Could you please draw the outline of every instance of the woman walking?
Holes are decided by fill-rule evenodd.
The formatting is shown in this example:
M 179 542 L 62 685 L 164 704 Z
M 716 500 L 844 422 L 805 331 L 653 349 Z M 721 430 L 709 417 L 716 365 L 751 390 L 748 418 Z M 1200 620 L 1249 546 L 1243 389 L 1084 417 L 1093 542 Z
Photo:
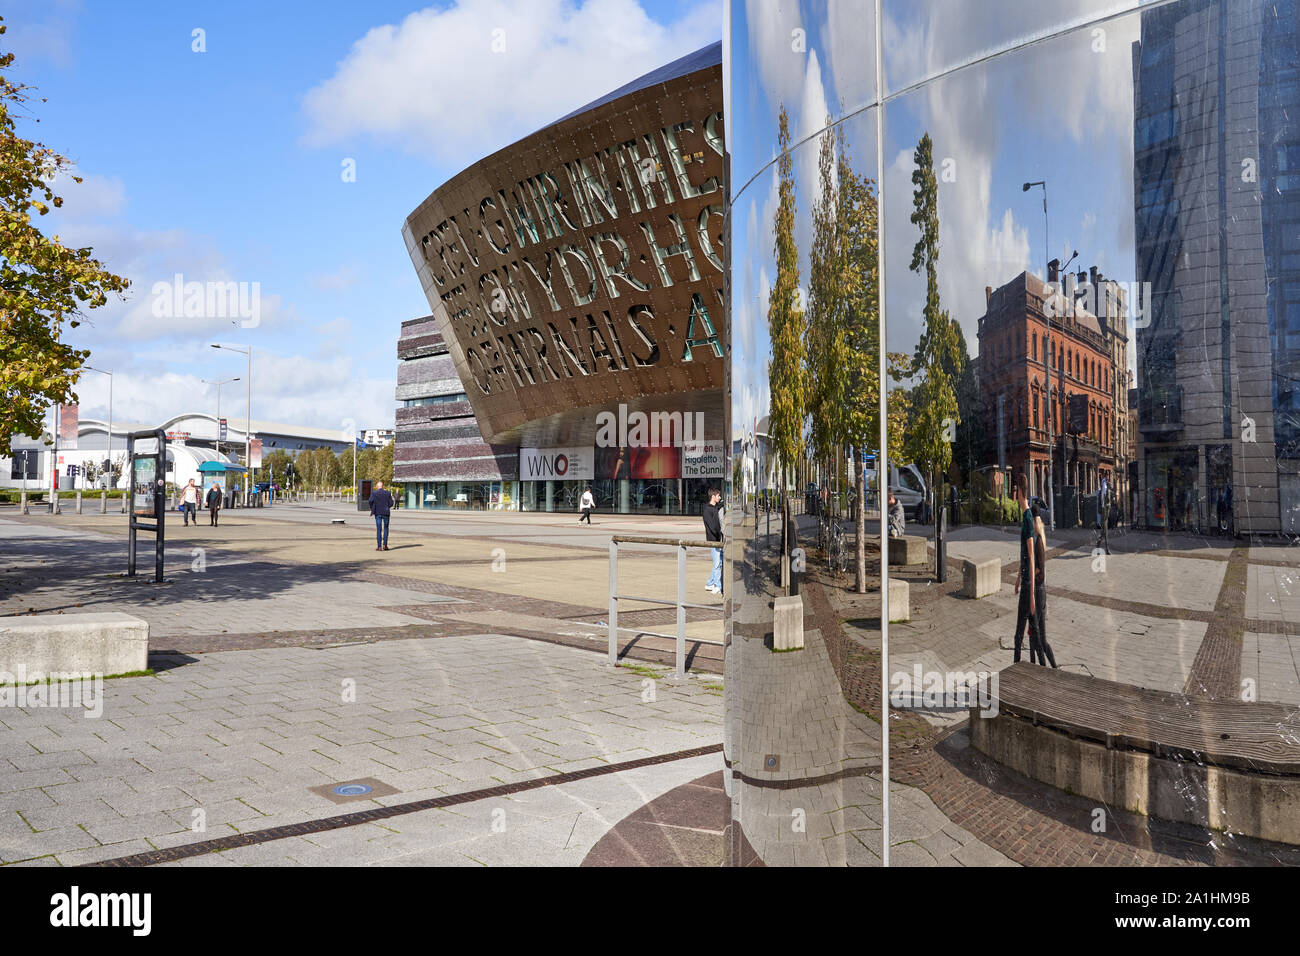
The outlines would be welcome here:
M 218 515 L 222 502 L 222 490 L 219 483 L 214 483 L 210 488 L 206 497 L 206 505 L 210 513 L 210 526 L 214 527 L 218 526 Z

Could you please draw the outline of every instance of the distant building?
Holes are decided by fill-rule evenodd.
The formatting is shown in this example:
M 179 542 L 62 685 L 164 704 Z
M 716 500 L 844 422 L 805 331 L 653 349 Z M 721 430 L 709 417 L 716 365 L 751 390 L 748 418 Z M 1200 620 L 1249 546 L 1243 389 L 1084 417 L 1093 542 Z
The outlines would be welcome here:
M 1030 494 L 1047 498 L 1050 474 L 1057 492 L 1070 485 L 1083 495 L 1095 492 L 1103 475 L 1119 493 L 1127 483 L 1127 428 L 1119 426 L 1119 417 L 1127 417 L 1127 394 L 1118 410 L 1116 397 L 1126 381 L 1127 341 L 1123 331 L 1126 306 L 1123 288 L 1096 272 L 1068 274 L 1058 285 L 1058 261 L 1049 262 L 1049 283 L 1025 271 L 998 289 L 986 287 L 986 312 L 978 324 L 978 380 L 983 399 L 993 415 L 993 460 L 1027 476 Z M 1049 427 L 1055 430 L 1049 465 Z M 1048 362 L 1051 366 L 1051 391 L 1048 395 Z
M 1211 527 L 1224 494 L 1231 488 L 1238 532 L 1300 533 L 1300 312 L 1300 80 L 1300 33 L 1295 4 L 1258 0 L 1187 0 L 1142 13 L 1140 40 L 1133 45 L 1135 253 L 1137 279 L 1151 284 L 1150 314 L 1137 330 L 1138 441 L 1143 519 L 1147 527 L 1196 530 Z
M 382 448 L 393 442 L 396 434 L 394 429 L 382 428 L 371 428 L 363 430 L 363 440 L 366 445 L 378 448 Z
M 155 424 L 113 421 L 111 447 L 107 421 L 80 418 L 76 448 L 60 445 L 57 450 L 27 436 L 17 436 L 13 443 L 13 458 L 0 458 L 0 488 L 22 488 L 25 480 L 29 489 L 49 489 L 52 468 L 58 470 L 61 491 L 105 487 L 106 481 L 100 477 L 104 460 L 112 460 L 117 467 L 126 455 L 128 434 L 162 428 L 167 432 L 167 480 L 183 485 L 192 477 L 198 479 L 198 466 L 205 461 L 243 462 L 247 419 L 227 419 L 226 438 L 220 438 L 219 419 L 206 413 L 185 413 Z M 261 441 L 263 456 L 282 449 L 292 456 L 324 446 L 337 454 L 348 447 L 348 439 L 337 430 L 252 420 L 251 438 Z M 127 477 L 120 477 L 117 487 L 127 487 Z M 68 469 L 73 465 L 79 470 L 75 478 Z

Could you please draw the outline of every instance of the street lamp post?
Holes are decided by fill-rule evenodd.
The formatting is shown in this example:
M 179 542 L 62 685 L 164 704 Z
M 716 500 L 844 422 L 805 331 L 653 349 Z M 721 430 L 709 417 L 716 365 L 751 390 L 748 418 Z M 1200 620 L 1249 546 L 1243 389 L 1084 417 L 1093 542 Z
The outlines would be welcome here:
M 247 378 L 247 404 L 246 446 L 245 465 L 247 470 L 244 482 L 244 506 L 248 506 L 250 498 L 250 485 L 252 478 L 251 455 L 251 372 L 252 350 L 251 344 L 244 348 L 217 344 L 213 343 L 211 347 L 235 352 L 246 355 L 248 363 Z
M 1054 501 L 1055 497 L 1053 458 L 1054 454 L 1054 431 L 1053 420 L 1055 412 L 1055 402 L 1052 391 L 1051 380 L 1052 375 L 1050 346 L 1051 338 L 1050 310 L 1045 307 L 1044 312 L 1047 328 L 1047 353 L 1044 357 L 1047 368 L 1046 375 L 1046 390 L 1048 409 L 1047 417 L 1049 454 L 1048 459 L 1048 503 L 1049 527 L 1055 531 Z M 1043 191 L 1044 231 L 1044 282 L 1046 286 L 1048 271 L 1049 230 L 1046 181 L 1024 182 L 1021 192 L 1026 192 L 1034 186 L 1041 186 Z
M 214 384 L 217 388 L 217 428 L 216 451 L 220 458 L 221 424 L 220 408 L 221 400 L 221 387 L 225 384 L 236 382 L 241 380 L 238 376 L 228 380 L 200 380 L 205 384 Z
M 88 366 L 82 366 L 88 370 L 95 371 L 109 376 L 109 409 L 106 458 L 110 466 L 106 469 L 108 482 L 112 483 L 112 460 L 111 449 L 113 414 L 113 372 L 109 370 L 103 370 Z

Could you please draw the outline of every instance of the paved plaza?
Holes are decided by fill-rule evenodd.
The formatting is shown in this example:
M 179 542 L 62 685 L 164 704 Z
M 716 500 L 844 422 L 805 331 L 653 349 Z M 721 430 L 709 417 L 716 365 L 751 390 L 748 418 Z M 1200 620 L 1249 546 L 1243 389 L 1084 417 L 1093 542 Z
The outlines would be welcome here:
M 374 552 L 372 525 L 345 505 L 305 504 L 227 513 L 219 529 L 169 522 L 167 585 L 150 585 L 151 541 L 141 551 L 142 580 L 126 580 L 123 516 L 0 512 L 0 616 L 121 610 L 149 621 L 151 676 L 107 680 L 99 719 L 69 709 L 9 708 L 0 713 L 0 864 L 287 865 L 720 864 L 727 822 L 738 820 L 745 853 L 770 865 L 880 864 L 882 828 L 878 597 L 809 582 L 805 651 L 775 655 L 770 648 L 771 581 L 752 581 L 733 597 L 734 633 L 725 681 L 720 647 L 695 644 L 688 677 L 671 680 L 671 642 L 646 632 L 672 630 L 673 609 L 629 602 L 620 610 L 622 667 L 605 660 L 609 540 L 615 533 L 698 538 L 696 519 L 608 516 L 582 529 L 567 515 L 397 513 L 389 552 Z M 1222 693 L 1251 680 L 1260 699 L 1300 703 L 1296 552 L 1280 544 L 1117 535 L 1104 562 L 1077 530 L 1050 536 L 1049 637 L 1062 667 L 1154 689 Z M 923 752 L 894 744 L 889 851 L 894 865 L 1001 865 L 1056 860 L 1134 862 L 1072 822 L 1068 798 L 982 764 L 964 745 L 964 711 L 915 711 L 939 736 Z M 949 560 L 993 555 L 1004 565 L 1001 592 L 976 602 L 959 597 L 960 573 L 941 586 L 925 566 L 895 570 L 912 584 L 912 621 L 891 625 L 891 671 L 997 671 L 1011 663 L 1016 538 L 1005 529 L 961 528 L 949 536 Z M 676 573 L 675 549 L 623 546 L 620 591 L 671 597 Z M 709 558 L 689 555 L 688 600 L 717 608 L 691 611 L 689 637 L 720 641 L 723 606 L 703 590 Z M 1128 843 L 1124 852 L 1149 854 L 1148 862 L 1187 862 L 1188 852 Z M 751 517 L 736 528 L 736 547 L 771 551 Z M 1236 654 L 1208 656 L 1211 642 Z M 334 794 L 347 783 L 369 791 Z M 356 817 L 380 807 L 382 819 Z

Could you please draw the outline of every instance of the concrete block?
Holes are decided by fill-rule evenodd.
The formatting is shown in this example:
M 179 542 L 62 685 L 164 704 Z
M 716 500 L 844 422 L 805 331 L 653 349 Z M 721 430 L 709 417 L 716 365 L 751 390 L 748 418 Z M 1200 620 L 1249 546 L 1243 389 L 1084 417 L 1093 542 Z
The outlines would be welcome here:
M 927 559 L 927 550 L 926 539 L 922 537 L 909 535 L 889 538 L 889 564 L 894 565 L 910 565 L 923 564 Z
M 891 578 L 888 582 L 889 623 L 910 621 L 910 587 L 908 581 Z
M 774 599 L 774 633 L 773 650 L 789 650 L 804 648 L 803 603 L 800 596 L 785 596 Z
M 983 558 L 974 560 L 968 559 L 963 560 L 963 585 L 961 593 L 967 597 L 976 599 L 999 593 L 1001 586 L 1001 562 L 996 558 Z
M 20 666 L 27 674 L 59 672 L 88 672 L 105 676 L 144 670 L 147 666 L 148 642 L 148 623 L 142 619 L 118 612 L 38 615 L 0 618 L 0 672 L 17 675 Z

